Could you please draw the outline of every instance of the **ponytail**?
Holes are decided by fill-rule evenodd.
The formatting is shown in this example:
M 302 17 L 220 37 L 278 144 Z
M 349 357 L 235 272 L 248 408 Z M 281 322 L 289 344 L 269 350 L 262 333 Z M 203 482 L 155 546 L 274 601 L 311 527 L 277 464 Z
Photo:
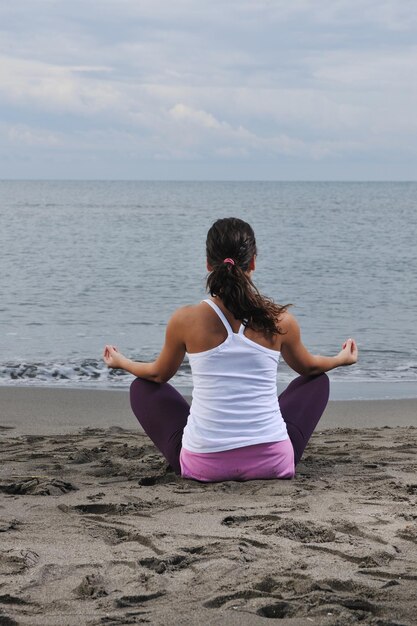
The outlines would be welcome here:
M 248 273 L 251 262 L 257 252 L 254 233 L 249 224 L 237 218 L 225 218 L 216 221 L 208 232 L 206 244 L 207 260 L 212 269 L 207 278 L 207 290 L 211 296 L 218 296 L 229 311 L 247 327 L 269 334 L 282 334 L 279 324 L 279 318 L 289 305 L 283 306 L 277 304 L 271 299 L 262 295 L 252 281 Z

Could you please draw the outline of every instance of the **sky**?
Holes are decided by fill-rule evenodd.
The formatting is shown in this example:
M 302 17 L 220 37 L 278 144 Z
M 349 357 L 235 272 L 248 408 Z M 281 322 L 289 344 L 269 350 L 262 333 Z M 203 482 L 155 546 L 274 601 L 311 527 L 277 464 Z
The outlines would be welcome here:
M 0 4 L 0 179 L 307 180 L 417 180 L 417 1 L 409 0 L 172 0 L 17 0 Z

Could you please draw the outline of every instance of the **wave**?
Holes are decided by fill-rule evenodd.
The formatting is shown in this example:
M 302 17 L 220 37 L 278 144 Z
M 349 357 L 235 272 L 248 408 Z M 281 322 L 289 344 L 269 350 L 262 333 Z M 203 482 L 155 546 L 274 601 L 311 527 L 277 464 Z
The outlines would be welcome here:
M 133 376 L 119 369 L 108 369 L 101 359 L 86 358 L 82 359 L 43 361 L 10 361 L 0 365 L 0 385 L 76 386 L 86 386 L 102 388 L 127 388 L 132 381 Z M 386 361 L 373 362 L 372 364 L 360 364 L 351 368 L 340 368 L 331 372 L 329 377 L 338 382 L 365 382 L 369 381 L 394 382 L 417 382 L 417 361 L 409 360 L 397 364 L 388 370 Z M 191 390 L 192 384 L 190 367 L 188 361 L 184 361 L 172 381 L 174 385 Z M 279 371 L 279 382 L 288 383 L 294 378 L 295 374 L 285 363 L 281 363 Z
M 54 361 L 48 362 L 10 362 L 0 365 L 0 385 L 20 384 L 35 385 L 53 385 L 57 384 L 72 386 L 87 385 L 106 388 L 125 387 L 129 386 L 133 376 L 119 369 L 110 369 L 100 360 L 89 358 L 79 360 L 71 360 L 63 362 Z M 191 377 L 190 369 L 188 364 L 183 364 L 177 374 L 177 378 Z

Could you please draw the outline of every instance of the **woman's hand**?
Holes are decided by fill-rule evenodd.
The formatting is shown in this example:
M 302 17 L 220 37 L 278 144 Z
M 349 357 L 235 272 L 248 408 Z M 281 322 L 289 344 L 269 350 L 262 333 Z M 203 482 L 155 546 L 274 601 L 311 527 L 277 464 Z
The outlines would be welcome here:
M 349 339 L 345 341 L 340 352 L 339 351 L 338 357 L 340 360 L 340 365 L 344 366 L 351 365 L 357 362 L 358 358 L 358 350 L 357 345 L 354 339 L 349 338 Z
M 104 349 L 103 358 L 104 361 L 109 368 L 122 368 L 122 362 L 125 358 L 118 350 L 115 346 L 106 345 Z

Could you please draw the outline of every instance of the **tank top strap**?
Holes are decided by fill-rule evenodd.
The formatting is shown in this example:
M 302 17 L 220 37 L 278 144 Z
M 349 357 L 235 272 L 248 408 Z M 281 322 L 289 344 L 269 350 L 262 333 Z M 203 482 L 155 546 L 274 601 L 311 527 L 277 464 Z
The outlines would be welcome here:
M 229 336 L 233 334 L 233 330 L 226 317 L 219 307 L 210 299 L 206 299 L 202 301 L 205 302 L 216 312 L 218 316 L 221 320 L 225 327 Z
M 238 331 L 238 335 L 244 335 L 245 328 L 246 328 L 244 324 L 242 322 L 241 324 Z

